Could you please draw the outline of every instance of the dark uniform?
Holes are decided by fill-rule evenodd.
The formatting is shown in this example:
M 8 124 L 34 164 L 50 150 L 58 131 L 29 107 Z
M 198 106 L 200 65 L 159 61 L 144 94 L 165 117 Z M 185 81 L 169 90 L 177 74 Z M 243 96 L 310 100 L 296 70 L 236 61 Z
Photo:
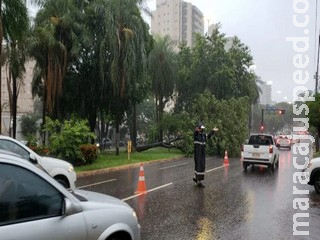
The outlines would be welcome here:
M 193 179 L 198 186 L 203 187 L 205 186 L 200 181 L 204 180 L 205 168 L 206 161 L 205 156 L 205 152 L 206 140 L 210 138 L 216 133 L 213 129 L 207 136 L 204 132 L 204 127 L 205 126 L 201 125 L 197 127 L 196 128 L 194 132 L 194 153 L 195 171 L 195 175 Z

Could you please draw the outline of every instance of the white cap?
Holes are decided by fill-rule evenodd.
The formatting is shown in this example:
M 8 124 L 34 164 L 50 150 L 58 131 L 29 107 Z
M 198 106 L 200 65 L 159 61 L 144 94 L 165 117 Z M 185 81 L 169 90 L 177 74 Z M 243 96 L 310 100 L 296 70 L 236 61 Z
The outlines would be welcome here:
M 204 125 L 200 125 L 202 126 L 200 127 L 201 129 L 205 129 Z

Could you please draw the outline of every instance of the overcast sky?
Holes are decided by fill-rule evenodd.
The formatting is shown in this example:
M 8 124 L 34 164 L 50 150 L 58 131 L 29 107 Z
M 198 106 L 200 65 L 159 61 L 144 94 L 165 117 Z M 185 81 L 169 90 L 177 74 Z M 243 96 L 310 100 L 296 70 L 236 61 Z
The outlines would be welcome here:
M 315 81 L 313 77 L 316 71 L 316 63 L 318 39 L 319 31 L 315 32 L 319 27 L 320 12 L 318 9 L 318 23 L 316 27 L 316 0 L 303 0 L 310 5 L 308 9 L 305 13 L 295 13 L 293 6 L 294 0 L 193 0 L 187 1 L 198 7 L 203 13 L 205 17 L 205 31 L 207 31 L 208 19 L 210 24 L 220 22 L 222 26 L 221 31 L 228 36 L 238 36 L 242 42 L 250 48 L 256 67 L 255 72 L 266 82 L 272 82 L 272 97 L 274 101 L 292 101 L 293 97 L 293 90 L 297 85 L 293 79 L 293 73 L 298 69 L 293 66 L 293 58 L 297 53 L 293 48 L 292 42 L 286 41 L 286 37 L 305 37 L 309 38 L 309 50 L 301 54 L 309 56 L 309 64 L 305 69 L 310 75 L 308 82 L 300 85 L 306 87 L 311 90 L 315 90 Z M 293 19 L 293 15 L 297 15 L 297 19 L 300 23 L 305 21 L 305 15 L 309 16 L 309 22 L 306 27 L 300 28 L 294 26 Z M 155 0 L 147 0 L 147 6 L 153 11 L 156 7 Z M 301 9 L 307 6 L 302 1 L 297 6 Z M 298 46 L 302 48 L 303 44 Z

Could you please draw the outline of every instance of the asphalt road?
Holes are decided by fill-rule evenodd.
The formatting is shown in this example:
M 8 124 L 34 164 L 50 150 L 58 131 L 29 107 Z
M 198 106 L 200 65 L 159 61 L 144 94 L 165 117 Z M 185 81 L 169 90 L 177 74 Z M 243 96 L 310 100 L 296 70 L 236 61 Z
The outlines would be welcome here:
M 192 158 L 187 158 L 149 163 L 142 165 L 147 193 L 142 195 L 137 194 L 140 169 L 139 165 L 80 176 L 77 183 L 78 187 L 114 196 L 125 201 L 135 209 L 138 215 L 141 226 L 141 240 L 164 240 L 168 239 L 183 240 L 193 239 L 200 240 L 228 239 L 263 240 L 275 239 L 279 240 L 298 239 L 320 239 L 320 195 L 315 192 L 313 187 L 293 182 L 293 174 L 300 171 L 293 166 L 294 156 L 293 151 L 281 151 L 279 167 L 274 173 L 266 167 L 262 166 L 249 167 L 247 172 L 243 171 L 240 159 L 229 158 L 229 166 L 223 166 L 224 160 L 219 158 L 207 158 L 205 181 L 205 188 L 196 187 L 192 180 L 194 164 Z M 304 218 L 298 218 L 298 222 L 303 222 L 309 226 L 301 226 L 296 229 L 300 232 L 305 230 L 309 235 L 293 236 L 293 217 L 299 213 L 309 214 Z M 306 210 L 293 209 L 294 203 L 298 198 L 304 198 L 307 202 Z M 296 194 L 292 193 L 294 188 L 307 190 L 308 193 Z M 304 158 L 298 157 L 297 162 L 302 164 Z

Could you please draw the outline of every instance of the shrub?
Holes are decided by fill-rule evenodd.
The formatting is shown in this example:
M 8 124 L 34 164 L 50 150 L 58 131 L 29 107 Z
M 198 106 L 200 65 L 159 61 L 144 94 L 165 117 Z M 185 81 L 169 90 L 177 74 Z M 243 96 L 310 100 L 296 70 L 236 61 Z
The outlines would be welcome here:
M 24 137 L 28 137 L 28 135 L 34 135 L 37 133 L 38 129 L 37 122 L 39 119 L 39 118 L 37 115 L 33 114 L 28 114 L 21 116 L 21 117 L 19 121 L 21 126 L 21 133 Z
M 85 145 L 80 145 L 80 150 L 85 160 L 86 165 L 87 164 L 90 164 L 94 162 L 98 157 L 98 147 L 96 145 L 90 144 L 83 144 Z
M 80 145 L 90 143 L 95 136 L 90 130 L 88 126 L 87 121 L 83 120 L 79 120 L 74 118 L 60 122 L 57 120 L 52 120 L 47 117 L 46 119 L 46 123 L 44 127 L 44 131 L 47 131 L 49 135 L 49 149 L 50 153 L 58 157 L 66 160 L 75 165 L 79 163 L 83 164 L 86 160 L 82 153 L 80 149 Z

